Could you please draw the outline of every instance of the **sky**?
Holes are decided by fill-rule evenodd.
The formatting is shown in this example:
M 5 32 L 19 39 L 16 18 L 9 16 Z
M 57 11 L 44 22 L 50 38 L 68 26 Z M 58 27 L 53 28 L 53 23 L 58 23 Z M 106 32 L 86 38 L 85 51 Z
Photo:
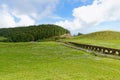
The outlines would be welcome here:
M 63 27 L 71 31 L 72 34 L 83 33 L 89 33 L 104 30 L 109 30 L 120 31 L 120 0 L 0 0 L 0 28 L 16 27 L 23 26 L 35 25 L 44 24 L 55 24 Z

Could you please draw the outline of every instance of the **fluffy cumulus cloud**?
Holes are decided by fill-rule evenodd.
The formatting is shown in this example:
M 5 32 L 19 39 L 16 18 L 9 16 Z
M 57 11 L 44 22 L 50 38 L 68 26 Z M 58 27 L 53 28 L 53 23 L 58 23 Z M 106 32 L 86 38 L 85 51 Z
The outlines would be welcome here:
M 120 0 L 94 0 L 92 4 L 91 5 L 83 6 L 79 7 L 74 9 L 73 12 L 74 19 L 72 20 L 67 20 L 56 22 L 57 25 L 59 25 L 63 26 L 68 29 L 72 31 L 76 31 L 83 28 L 91 26 L 95 26 L 98 25 L 103 22 L 114 21 L 120 20 L 120 14 L 119 16 L 120 12 Z
M 1 17 L 0 22 L 0 27 L 6 27 L 11 26 L 15 26 L 14 18 L 11 16 L 12 15 L 8 13 L 10 12 L 7 12 L 5 8 L 7 7 L 4 5 L 3 4 L 0 8 L 0 19 Z
M 13 18 L 8 14 L 5 14 L 0 17 L 2 18 L 4 18 L 0 20 L 0 26 L 2 27 L 15 26 L 15 23 Z M 0 15 L 1 15 L 1 14 L 0 13 Z
M 1 4 L 0 11 L 0 18 L 1 16 L 0 23 L 0 27 L 5 27 L 3 28 L 8 27 L 22 26 L 32 25 L 35 24 L 35 21 L 29 16 L 25 14 L 24 15 L 22 14 L 15 14 L 14 12 L 10 11 L 9 7 L 7 5 L 3 4 L 2 6 Z M 16 19 L 19 18 L 19 21 L 14 20 Z
M 36 24 L 37 19 L 38 20 L 41 20 L 45 18 L 49 18 L 47 17 L 51 18 L 52 17 L 57 18 L 59 17 L 53 14 L 55 13 L 53 13 L 55 9 L 57 4 L 58 4 L 59 0 L 23 0 L 25 1 L 19 0 L 14 0 L 16 1 L 10 0 L 4 0 L 0 2 L 0 18 L 1 16 L 0 23 L 0 27 L 8 27 L 23 26 L 32 25 Z
M 17 15 L 16 17 L 20 19 L 20 21 L 18 22 L 16 22 L 16 26 L 23 26 L 34 25 L 35 24 L 35 20 L 34 20 L 28 16 L 26 15 Z

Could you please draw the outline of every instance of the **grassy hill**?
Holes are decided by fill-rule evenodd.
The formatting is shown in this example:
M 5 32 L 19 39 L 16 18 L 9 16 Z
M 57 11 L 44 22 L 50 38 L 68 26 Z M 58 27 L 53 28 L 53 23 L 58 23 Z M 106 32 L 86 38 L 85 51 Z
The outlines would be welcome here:
M 34 41 L 38 41 L 48 39 L 52 40 L 53 39 L 54 41 L 54 37 L 55 38 L 65 34 L 70 34 L 70 32 L 66 29 L 65 29 L 62 27 L 57 25 L 49 24 L 45 24 L 41 25 L 38 25 L 26 26 L 11 28 L 4 28 L 0 29 L 0 36 L 6 37 L 8 42 L 25 42 Z
M 82 35 L 74 37 L 70 39 L 66 39 L 63 41 L 71 41 L 81 43 L 94 45 L 107 47 L 120 49 L 120 32 L 112 31 L 99 31 L 101 32 L 96 32 Z
M 95 56 L 85 52 L 69 48 L 62 45 L 58 43 L 54 42 L 28 42 L 24 43 L 0 43 L 0 80 L 120 80 L 120 60 L 110 59 L 111 58 L 106 58 Z
M 89 39 L 103 40 L 120 40 L 120 32 L 112 31 L 99 31 L 101 32 L 96 32 L 82 35 L 75 38 Z

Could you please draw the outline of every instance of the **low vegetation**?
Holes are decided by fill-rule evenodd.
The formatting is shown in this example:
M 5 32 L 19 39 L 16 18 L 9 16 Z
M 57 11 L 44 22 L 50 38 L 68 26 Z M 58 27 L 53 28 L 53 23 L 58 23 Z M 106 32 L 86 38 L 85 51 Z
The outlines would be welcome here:
M 71 38 L 70 32 L 67 30 L 61 27 L 60 26 L 47 24 L 47 25 L 30 26 L 26 27 L 8 28 L 6 28 L 0 29 L 0 41 L 7 41 L 7 43 L 3 42 L 0 42 L 0 80 L 120 80 L 120 60 L 104 57 L 97 56 L 94 54 L 66 47 L 62 44 L 57 42 L 49 42 L 52 40 L 56 40 L 60 38 L 64 41 L 68 41 L 82 43 L 95 45 L 108 47 L 120 49 L 120 32 L 108 31 L 97 32 L 88 34 L 83 34 L 79 33 L 78 36 Z M 20 42 L 18 43 L 9 43 L 11 42 Z M 70 38 L 68 39 L 62 39 L 64 38 Z M 37 42 L 37 41 L 41 41 L 42 42 Z M 47 42 L 44 41 L 49 41 Z
M 106 58 L 95 56 L 85 52 L 69 48 L 64 46 L 59 43 L 53 42 L 28 42 L 24 43 L 0 43 L 0 80 L 120 80 L 120 60 L 110 59 L 111 58 Z
M 94 45 L 107 47 L 120 49 L 120 32 L 112 31 L 99 31 L 101 32 L 97 32 L 88 34 L 86 34 L 74 37 L 70 39 L 64 39 L 64 41 L 69 41 L 81 43 Z
M 114 31 L 99 31 L 101 32 L 96 32 L 83 35 L 76 37 L 77 38 L 88 39 L 101 40 L 120 40 L 120 32 Z

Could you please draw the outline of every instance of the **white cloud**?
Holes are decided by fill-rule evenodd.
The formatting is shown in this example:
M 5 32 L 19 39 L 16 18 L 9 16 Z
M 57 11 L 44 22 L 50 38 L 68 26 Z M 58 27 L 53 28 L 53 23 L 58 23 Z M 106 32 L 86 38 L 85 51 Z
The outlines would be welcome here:
M 19 16 L 15 16 L 21 19 L 20 20 L 17 24 L 16 22 L 16 26 L 23 26 L 34 25 L 35 24 L 35 20 L 31 19 L 29 16 L 25 15 L 17 15 Z
M 55 10 L 57 3 L 58 5 L 59 0 L 23 0 L 25 1 L 19 0 L 3 0 L 1 4 L 0 2 L 0 18 L 3 18 L 0 21 L 0 27 L 14 27 L 19 26 L 34 25 L 37 21 L 53 17 L 56 19 L 58 19 L 59 18 L 60 20 L 60 17 L 54 14 L 54 10 Z M 16 18 L 20 19 L 18 20 L 20 21 L 16 21 Z
M 56 7 L 56 6 L 59 2 L 59 0 L 23 0 L 25 1 L 19 0 L 13 0 L 15 1 L 11 0 L 4 0 L 3 2 L 8 5 L 11 9 L 19 14 L 25 14 L 30 15 L 36 19 L 43 19 L 50 16 L 54 16 L 54 13 L 53 13 Z M 37 17 L 35 17 L 36 14 Z
M 9 13 L 0 11 L 1 12 L 0 15 L 0 19 L 1 17 L 0 22 L 0 27 L 11 27 L 15 26 L 15 24 L 14 19 Z
M 81 29 L 85 27 L 98 25 L 103 22 L 112 21 L 120 20 L 120 0 L 94 0 L 93 4 L 92 5 L 82 6 L 74 9 L 73 12 L 74 19 L 72 21 L 68 20 L 56 22 L 57 25 L 59 25 L 63 26 L 68 29 L 72 31 L 75 31 Z
M 0 20 L 0 26 L 1 28 L 10 27 L 21 26 L 34 25 L 35 23 L 35 22 L 31 17 L 27 15 L 13 14 L 13 12 L 10 12 L 8 6 L 4 4 L 0 7 L 0 15 L 1 19 Z M 21 21 L 16 22 L 14 17 L 21 19 L 19 20 Z
M 11 16 L 7 10 L 7 6 L 5 5 L 1 5 L 0 8 L 0 19 L 1 17 L 0 22 L 0 27 L 6 27 L 11 26 L 15 26 L 14 18 Z

